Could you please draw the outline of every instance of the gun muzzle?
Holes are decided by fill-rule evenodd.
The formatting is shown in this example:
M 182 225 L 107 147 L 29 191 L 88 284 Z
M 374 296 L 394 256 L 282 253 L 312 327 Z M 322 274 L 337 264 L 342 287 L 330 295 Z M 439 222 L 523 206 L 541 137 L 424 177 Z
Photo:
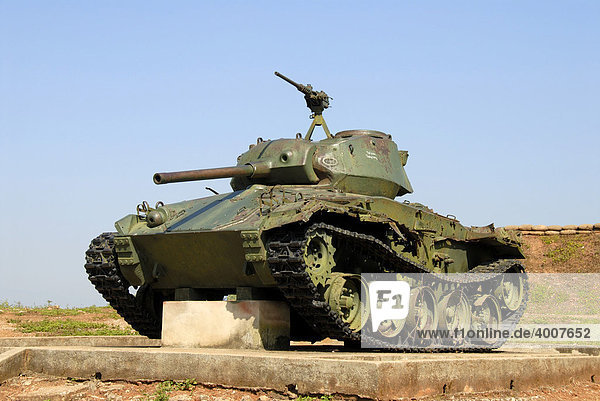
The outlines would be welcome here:
M 276 71 L 274 74 L 295 87 L 300 91 L 304 93 L 307 93 L 311 91 L 307 88 L 307 86 L 300 84 L 294 81 L 282 74 Z

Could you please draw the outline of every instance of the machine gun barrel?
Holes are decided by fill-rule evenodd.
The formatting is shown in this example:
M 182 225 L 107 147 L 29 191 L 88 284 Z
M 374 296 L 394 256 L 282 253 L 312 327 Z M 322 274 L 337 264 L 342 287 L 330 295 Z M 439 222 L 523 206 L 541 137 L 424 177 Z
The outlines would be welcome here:
M 276 71 L 274 74 L 297 88 L 299 91 L 303 93 L 308 94 L 312 92 L 312 88 L 308 88 L 307 86 L 300 84 L 294 81 L 282 74 Z
M 154 173 L 153 180 L 155 184 L 162 184 L 178 182 L 193 181 L 232 177 L 237 176 L 254 176 L 257 171 L 257 167 L 250 164 L 240 166 L 204 169 L 203 169 L 174 172 Z

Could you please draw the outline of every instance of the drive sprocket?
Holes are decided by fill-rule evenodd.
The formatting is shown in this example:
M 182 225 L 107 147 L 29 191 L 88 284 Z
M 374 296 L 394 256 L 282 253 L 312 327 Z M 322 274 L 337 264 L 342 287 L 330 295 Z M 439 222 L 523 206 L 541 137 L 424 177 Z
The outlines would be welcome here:
M 306 270 L 315 286 L 320 286 L 325 287 L 327 280 L 331 275 L 331 273 L 336 264 L 334 258 L 336 249 L 333 245 L 331 235 L 323 229 L 317 229 L 307 233 L 305 248 L 303 254 Z

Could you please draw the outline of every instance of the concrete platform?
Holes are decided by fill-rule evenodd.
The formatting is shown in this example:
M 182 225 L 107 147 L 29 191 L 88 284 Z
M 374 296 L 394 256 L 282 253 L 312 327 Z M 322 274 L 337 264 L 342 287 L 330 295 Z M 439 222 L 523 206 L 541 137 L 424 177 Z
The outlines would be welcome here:
M 5 346 L 0 358 L 0 380 L 28 371 L 63 377 L 88 378 L 96 376 L 109 380 L 176 380 L 195 379 L 199 382 L 243 388 L 257 388 L 284 391 L 296 385 L 300 394 L 340 394 L 388 400 L 396 398 L 447 393 L 536 388 L 545 385 L 563 385 L 574 379 L 588 381 L 600 379 L 600 357 L 576 352 L 563 354 L 553 350 L 509 350 L 478 354 L 394 354 L 374 352 L 354 352 L 338 351 L 332 352 L 332 348 L 298 347 L 291 351 L 234 350 L 212 349 L 178 349 L 149 347 L 31 346 L 10 348 Z
M 18 337 L 0 338 L 0 348 L 5 347 L 28 347 L 51 346 L 81 346 L 104 347 L 161 347 L 161 340 L 157 339 L 150 339 L 146 337 L 138 336 L 57 336 L 55 337 Z

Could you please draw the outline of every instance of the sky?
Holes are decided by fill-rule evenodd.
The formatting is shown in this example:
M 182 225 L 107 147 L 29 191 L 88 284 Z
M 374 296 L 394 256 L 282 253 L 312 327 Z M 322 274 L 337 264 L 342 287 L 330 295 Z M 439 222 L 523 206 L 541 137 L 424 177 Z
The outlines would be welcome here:
M 442 215 L 453 214 L 465 225 L 576 224 L 600 222 L 600 4 L 595 1 L 373 1 L 212 1 L 144 2 L 0 1 L 0 217 L 0 301 L 38 306 L 50 301 L 67 307 L 105 303 L 87 280 L 83 266 L 89 241 L 103 231 L 114 231 L 113 223 L 133 211 L 142 200 L 171 202 L 208 196 L 207 184 L 222 193 L 229 190 L 228 180 L 155 186 L 151 181 L 154 172 L 235 165 L 236 157 L 259 137 L 274 139 L 306 131 L 311 120 L 300 93 L 273 75 L 274 70 L 328 93 L 334 100 L 324 116 L 331 131 L 365 127 L 391 133 L 398 146 L 410 153 L 406 170 L 415 191 L 405 199 L 426 204 Z M 312 138 L 320 139 L 325 135 L 318 130 Z

